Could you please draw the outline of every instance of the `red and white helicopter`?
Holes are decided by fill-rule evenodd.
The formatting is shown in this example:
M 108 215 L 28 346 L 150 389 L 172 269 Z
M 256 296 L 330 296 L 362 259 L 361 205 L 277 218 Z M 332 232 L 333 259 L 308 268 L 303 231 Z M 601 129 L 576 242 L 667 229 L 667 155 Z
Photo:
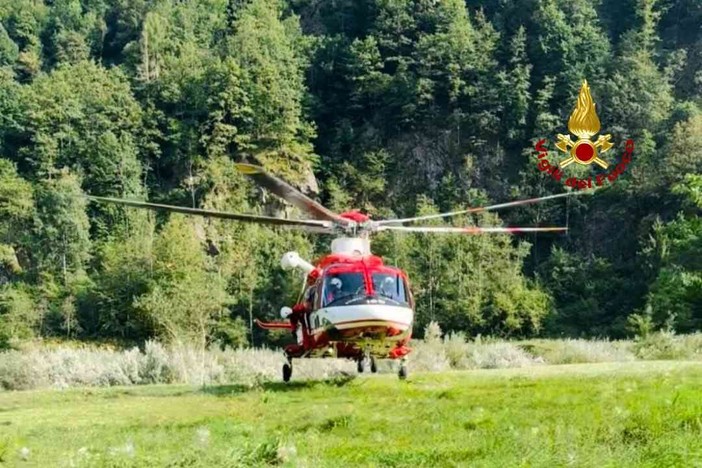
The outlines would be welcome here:
M 305 274 L 305 282 L 298 302 L 292 307 L 282 307 L 280 312 L 283 322 L 256 322 L 262 329 L 290 329 L 297 341 L 283 350 L 287 361 L 283 367 L 283 380 L 288 383 L 293 373 L 293 358 L 334 357 L 356 360 L 359 373 L 369 364 L 371 372 L 377 372 L 376 359 L 400 359 L 398 376 L 403 380 L 407 375 L 406 356 L 410 351 L 408 344 L 411 337 L 415 306 L 407 275 L 401 269 L 386 265 L 381 258 L 371 253 L 369 236 L 373 233 L 387 231 L 445 234 L 467 234 L 557 232 L 567 231 L 567 227 L 485 227 L 405 226 L 415 222 L 500 209 L 578 194 L 583 191 L 563 193 L 446 213 L 399 219 L 373 220 L 356 210 L 337 214 L 310 198 L 282 180 L 266 172 L 259 166 L 241 163 L 236 168 L 258 184 L 306 213 L 313 219 L 291 219 L 190 208 L 114 198 L 90 196 L 90 200 L 172 212 L 294 228 L 313 233 L 332 234 L 338 236 L 331 242 L 331 252 L 312 264 L 304 260 L 295 252 L 288 252 L 282 257 L 281 266 L 285 269 L 301 269 Z

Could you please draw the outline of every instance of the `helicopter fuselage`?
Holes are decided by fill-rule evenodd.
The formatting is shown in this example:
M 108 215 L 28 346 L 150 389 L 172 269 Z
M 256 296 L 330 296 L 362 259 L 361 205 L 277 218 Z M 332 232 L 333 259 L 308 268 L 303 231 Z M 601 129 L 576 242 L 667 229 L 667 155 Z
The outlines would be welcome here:
M 373 255 L 360 255 L 333 254 L 325 257 L 317 264 L 321 271 L 309 286 L 306 292 L 308 314 L 307 318 L 311 344 L 328 342 L 337 348 L 336 355 L 342 357 L 357 357 L 360 353 L 381 358 L 396 358 L 404 356 L 409 350 L 404 346 L 410 338 L 414 316 L 413 303 L 407 276 L 402 270 L 384 265 L 381 258 Z M 343 347 L 334 345 L 343 342 Z M 326 351 L 320 348 L 322 354 Z
M 396 359 L 405 356 L 410 350 L 406 345 L 411 336 L 414 317 L 414 304 L 407 276 L 402 270 L 385 265 L 380 257 L 370 254 L 367 239 L 355 238 L 338 238 L 332 245 L 333 253 L 318 260 L 314 266 L 289 253 L 282 262 L 285 267 L 300 267 L 307 271 L 305 287 L 297 304 L 285 316 L 289 321 L 289 326 L 296 338 L 296 343 L 286 347 L 286 354 L 290 357 L 335 357 L 357 359 L 367 357 Z M 274 324 L 258 323 L 264 328 L 283 328 Z

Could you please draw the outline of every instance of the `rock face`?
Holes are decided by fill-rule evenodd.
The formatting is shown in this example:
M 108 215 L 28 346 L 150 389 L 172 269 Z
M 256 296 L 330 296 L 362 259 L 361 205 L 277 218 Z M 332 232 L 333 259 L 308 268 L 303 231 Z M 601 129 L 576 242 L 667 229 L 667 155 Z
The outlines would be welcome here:
M 264 207 L 265 214 L 269 216 L 288 218 L 305 218 L 309 216 L 304 213 L 295 213 L 295 208 L 276 196 L 262 189 L 262 194 L 261 201 Z M 316 199 L 320 191 L 318 182 L 312 169 L 307 163 L 304 172 L 297 177 L 297 180 L 285 180 L 291 185 L 299 190 L 303 193 L 311 198 Z
M 302 192 L 312 197 L 319 194 L 319 185 L 315 175 L 311 168 L 308 168 L 302 179 L 303 180 L 299 187 Z

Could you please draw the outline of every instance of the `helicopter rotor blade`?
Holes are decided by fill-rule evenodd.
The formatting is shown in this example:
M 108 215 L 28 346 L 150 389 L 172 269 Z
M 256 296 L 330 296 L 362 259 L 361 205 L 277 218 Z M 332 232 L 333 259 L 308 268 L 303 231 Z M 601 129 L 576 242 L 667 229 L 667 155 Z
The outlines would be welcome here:
M 344 218 L 325 207 L 282 180 L 265 171 L 262 167 L 246 163 L 237 163 L 235 166 L 239 172 L 251 178 L 254 182 L 310 215 L 316 219 L 327 221 L 331 221 L 345 226 L 351 224 L 351 221 Z
M 289 227 L 300 229 L 309 232 L 324 233 L 328 233 L 332 232 L 331 222 L 318 220 L 308 220 L 288 219 L 248 214 L 242 214 L 212 210 L 192 208 L 170 205 L 152 203 L 134 200 L 94 196 L 87 196 L 88 199 L 92 201 L 109 203 L 132 207 L 194 215 L 212 218 L 225 219 L 276 226 Z
M 569 229 L 566 227 L 464 227 L 442 226 L 391 226 L 383 225 L 378 227 L 378 231 L 392 231 L 414 233 L 445 233 L 449 234 L 453 233 L 462 234 L 481 234 L 504 233 L 511 234 L 541 232 L 564 232 Z
M 394 219 L 382 220 L 376 221 L 377 225 L 391 225 L 407 223 L 456 216 L 464 214 L 472 214 L 489 211 L 493 211 L 505 208 L 536 203 L 547 200 L 583 194 L 589 192 L 581 191 L 574 191 L 557 194 L 503 203 L 481 207 L 476 207 L 458 211 L 435 214 L 399 219 Z

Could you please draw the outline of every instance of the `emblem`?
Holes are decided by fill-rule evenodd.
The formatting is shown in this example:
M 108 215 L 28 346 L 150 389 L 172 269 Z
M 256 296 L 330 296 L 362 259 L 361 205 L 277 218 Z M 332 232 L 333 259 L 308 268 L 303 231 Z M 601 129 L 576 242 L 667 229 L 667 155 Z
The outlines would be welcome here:
M 583 80 L 575 108 L 568 121 L 568 128 L 570 132 L 578 137 L 577 141 L 573 141 L 569 135 L 558 134 L 556 147 L 563 152 L 569 154 L 568 158 L 559 163 L 560 167 L 564 168 L 574 162 L 583 165 L 589 165 L 595 163 L 604 169 L 608 168 L 609 164 L 600 158 L 598 155 L 607 151 L 614 145 L 610 142 L 611 134 L 601 135 L 594 143 L 590 138 L 599 132 L 601 126 L 590 91 L 587 80 Z
M 575 189 L 588 189 L 601 186 L 607 181 L 613 183 L 624 173 L 631 162 L 634 150 L 634 141 L 628 138 L 625 143 L 625 150 L 621 157 L 621 161 L 615 164 L 612 170 L 595 174 L 586 178 L 568 177 L 564 179 L 562 170 L 573 163 L 588 166 L 594 163 L 604 169 L 608 169 L 610 164 L 599 157 L 601 153 L 605 153 L 613 147 L 610 134 L 600 135 L 594 142 L 591 138 L 599 133 L 601 126 L 590 91 L 588 83 L 584 80 L 580 90 L 575 108 L 571 114 L 568 123 L 569 132 L 578 138 L 574 141 L 570 135 L 557 134 L 556 148 L 569 156 L 558 164 L 549 162 L 549 151 L 547 147 L 547 139 L 543 138 L 536 142 L 534 146 L 538 160 L 537 167 L 542 173 L 547 174 L 553 179 Z

